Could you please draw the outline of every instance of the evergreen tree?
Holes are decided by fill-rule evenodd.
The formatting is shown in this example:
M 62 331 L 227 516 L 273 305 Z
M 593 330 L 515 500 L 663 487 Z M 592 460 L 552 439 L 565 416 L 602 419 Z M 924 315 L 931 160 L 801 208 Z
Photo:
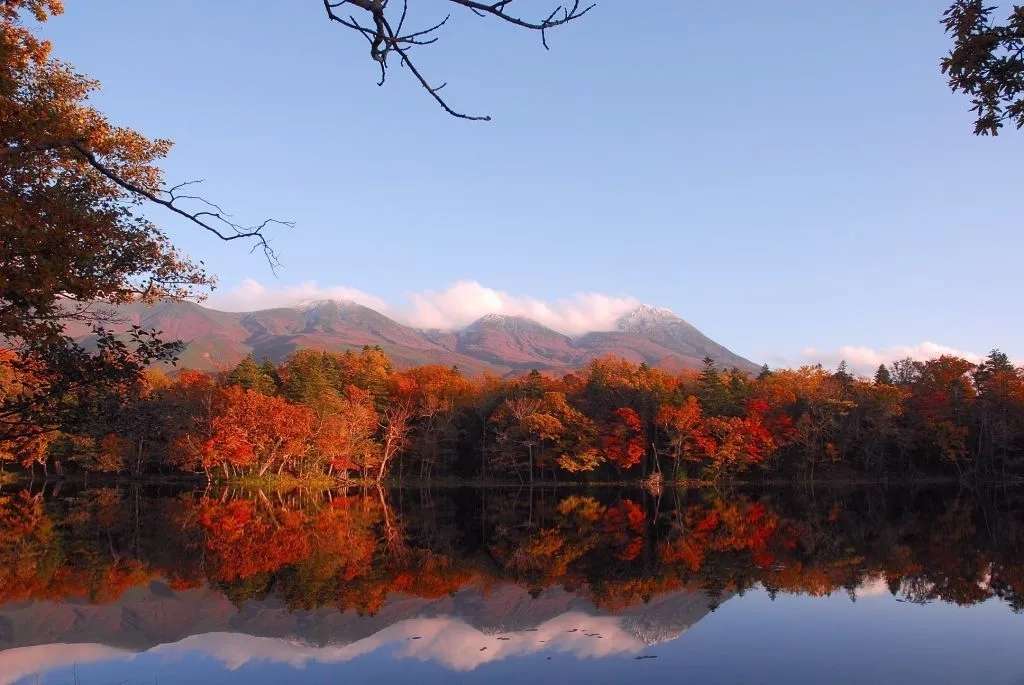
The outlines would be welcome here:
M 888 386 L 893 385 L 893 381 L 892 376 L 887 366 L 883 363 L 877 368 L 874 378 L 875 385 L 883 385 Z
M 747 376 L 741 372 L 738 368 L 734 367 L 729 372 L 728 392 L 729 398 L 729 402 L 726 410 L 729 414 L 738 416 L 743 414 L 750 395 L 749 385 Z
M 280 388 L 281 381 L 275 364 L 266 358 L 260 366 L 264 375 L 272 380 L 275 387 L 275 391 Z
M 852 382 L 853 378 L 848 369 L 848 365 L 846 360 L 841 360 L 833 376 L 844 385 L 847 385 Z
M 979 394 L 973 409 L 977 434 L 977 457 L 982 468 L 991 471 L 1000 468 L 1004 469 L 1021 460 L 1020 439 L 1012 436 L 1024 434 L 1024 369 L 1016 369 L 1005 354 L 995 348 L 973 372 L 973 384 Z M 1014 449 L 1015 441 L 1018 448 Z
M 539 398 L 543 396 L 544 392 L 544 384 L 543 377 L 537 369 L 532 369 L 526 377 L 525 382 L 523 386 L 525 395 L 529 397 Z
M 721 374 L 715 365 L 714 360 L 706 356 L 703 360 L 704 367 L 698 380 L 698 397 L 705 412 L 710 415 L 722 415 L 726 413 L 730 404 L 730 396 L 728 388 L 722 379 Z
M 243 359 L 236 366 L 227 376 L 225 380 L 227 385 L 237 385 L 247 389 L 256 391 L 266 395 L 272 395 L 276 393 L 277 389 L 273 371 L 267 374 L 267 366 L 257 364 L 250 354 Z
M 282 383 L 282 394 L 290 401 L 316 407 L 337 385 L 337 369 L 331 356 L 324 352 L 308 349 L 301 349 L 293 353 L 285 362 L 281 369 Z
M 978 367 L 974 374 L 976 385 L 982 390 L 985 386 L 990 378 L 997 376 L 1001 373 L 1014 373 L 1014 367 L 1006 354 L 995 348 Z

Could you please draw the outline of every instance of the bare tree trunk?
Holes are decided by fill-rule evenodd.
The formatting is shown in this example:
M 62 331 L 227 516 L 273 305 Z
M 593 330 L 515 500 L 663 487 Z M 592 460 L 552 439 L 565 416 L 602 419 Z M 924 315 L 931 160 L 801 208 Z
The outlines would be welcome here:
M 532 444 L 528 444 L 529 460 L 529 483 L 532 490 L 533 484 L 533 455 Z
M 385 444 L 385 447 L 381 462 L 377 476 L 376 481 L 379 485 L 382 482 L 386 467 L 391 455 L 389 453 L 391 448 L 390 444 L 391 442 L 390 437 Z

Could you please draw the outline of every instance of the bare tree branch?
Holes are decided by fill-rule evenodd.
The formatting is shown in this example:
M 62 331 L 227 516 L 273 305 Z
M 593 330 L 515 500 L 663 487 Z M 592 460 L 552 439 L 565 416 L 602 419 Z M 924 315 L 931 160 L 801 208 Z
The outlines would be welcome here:
M 77 141 L 71 141 L 67 144 L 79 153 L 91 167 L 117 185 L 127 191 L 163 207 L 183 217 L 225 241 L 244 240 L 254 240 L 252 251 L 260 248 L 274 271 L 280 264 L 276 254 L 263 233 L 268 226 L 275 225 L 294 227 L 294 222 L 275 219 L 267 219 L 256 225 L 246 226 L 234 222 L 222 208 L 200 196 L 182 194 L 178 192 L 181 188 L 203 182 L 199 180 L 187 181 L 168 188 L 151 191 L 127 180 L 106 165 L 93 153 Z M 179 206 L 180 201 L 193 201 L 198 202 L 208 208 L 200 211 L 193 211 Z
M 485 115 L 470 115 L 453 108 L 439 93 L 446 83 L 434 87 L 410 58 L 409 49 L 414 46 L 431 45 L 439 39 L 437 32 L 448 22 L 450 15 L 428 27 L 406 33 L 403 32 L 408 14 L 408 0 L 403 0 L 395 29 L 387 14 L 389 0 L 322 0 L 328 19 L 363 35 L 369 41 L 371 58 L 380 64 L 381 76 L 377 85 L 384 85 L 387 73 L 387 59 L 391 53 L 398 54 L 402 67 L 407 67 L 420 84 L 445 112 L 457 118 L 478 121 L 490 121 L 492 117 Z M 518 27 L 540 32 L 542 45 L 548 50 L 547 30 L 569 23 L 587 14 L 596 4 L 581 6 L 580 0 L 573 0 L 572 5 L 558 5 L 543 19 L 529 19 L 508 13 L 508 9 L 514 0 L 497 0 L 493 2 L 482 2 L 475 0 L 446 0 L 451 3 L 467 9 L 482 18 L 491 16 Z M 338 13 L 344 6 L 350 6 L 368 14 L 373 27 L 360 23 L 352 13 L 344 17 Z
M 72 149 L 92 168 L 119 187 L 133 195 L 164 207 L 225 241 L 246 240 L 254 241 L 251 251 L 261 250 L 275 273 L 280 264 L 277 255 L 263 233 L 268 226 L 294 227 L 294 222 L 276 219 L 267 219 L 258 224 L 246 226 L 233 221 L 230 214 L 220 206 L 198 195 L 180 193 L 181 189 L 202 183 L 202 180 L 189 180 L 164 189 L 150 190 L 128 180 L 87 148 L 80 139 L 62 139 L 30 146 L 6 147 L 0 150 L 0 160 L 26 154 L 30 155 L 63 149 Z M 196 211 L 181 206 L 181 202 L 196 202 L 207 208 Z

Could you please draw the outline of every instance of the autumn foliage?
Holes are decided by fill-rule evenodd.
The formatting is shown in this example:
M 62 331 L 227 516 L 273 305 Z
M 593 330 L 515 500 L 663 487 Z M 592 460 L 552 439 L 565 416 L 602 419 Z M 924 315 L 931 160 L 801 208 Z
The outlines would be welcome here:
M 611 490 L 557 496 L 552 488 L 529 497 L 514 489 L 473 493 L 469 517 L 451 519 L 455 493 L 409 493 L 372 488 L 315 493 L 267 494 L 226 489 L 159 497 L 106 488 L 61 496 L 23 490 L 0 495 L 0 603 L 33 600 L 112 602 L 129 590 L 161 580 L 179 593 L 210 585 L 237 603 L 274 597 L 293 609 L 328 607 L 374 615 L 397 595 L 439 599 L 471 587 L 483 593 L 510 582 L 536 594 L 553 587 L 580 595 L 608 610 L 622 610 L 667 592 L 703 590 L 711 601 L 761 585 L 770 592 L 821 596 L 885 582 L 890 592 L 907 601 L 973 604 L 996 597 L 1017 611 L 1024 610 L 1024 530 L 1020 498 L 962 490 L 823 490 L 814 498 L 791 490 L 721 494 L 694 491 L 655 498 L 638 491 L 625 498 Z
M 0 440 L 0 460 L 61 474 L 70 469 L 132 473 L 183 471 L 204 474 L 207 479 L 265 478 L 276 476 L 375 480 L 448 476 L 533 482 L 555 480 L 629 480 L 659 474 L 663 480 L 717 480 L 780 477 L 802 480 L 824 477 L 921 475 L 1000 480 L 1018 477 L 1024 472 L 1024 373 L 996 351 L 980 365 L 949 356 L 925 362 L 900 361 L 871 380 L 815 366 L 764 372 L 755 379 L 736 370 L 719 370 L 709 361 L 702 371 L 674 374 L 617 359 L 598 359 L 576 372 L 557 378 L 535 372 L 516 378 L 467 378 L 456 369 L 437 366 L 397 369 L 379 348 L 339 353 L 299 350 L 279 365 L 247 359 L 217 376 L 184 370 L 169 377 L 156 370 L 102 395 L 90 394 L 79 399 L 77 420 L 63 427 Z M 17 394 L 21 386 L 16 369 L 0 365 L 0 393 Z

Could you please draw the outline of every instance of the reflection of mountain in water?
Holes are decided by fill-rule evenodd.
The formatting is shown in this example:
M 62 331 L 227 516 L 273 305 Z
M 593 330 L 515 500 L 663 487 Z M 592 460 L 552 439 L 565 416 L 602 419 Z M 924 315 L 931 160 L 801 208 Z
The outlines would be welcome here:
M 604 613 L 587 600 L 559 588 L 547 589 L 534 598 L 524 588 L 511 584 L 485 590 L 471 587 L 437 600 L 401 596 L 391 597 L 374 617 L 327 608 L 292 612 L 280 600 L 246 601 L 237 607 L 220 593 L 207 587 L 176 592 L 160 582 L 129 590 L 118 601 L 97 605 L 72 601 L 19 603 L 0 607 L 0 650 L 0 672 L 18 672 L 17 660 L 27 658 L 30 645 L 33 661 L 48 660 L 43 645 L 61 645 L 61 650 L 52 650 L 53 667 L 63 661 L 59 655 L 66 646 L 90 644 L 134 652 L 153 649 L 203 651 L 232 665 L 258 658 L 301 663 L 312 660 L 344 661 L 389 644 L 402 644 L 407 655 L 434 660 L 461 671 L 510 655 L 549 650 L 569 652 L 583 657 L 636 652 L 653 643 L 674 639 L 706 615 L 713 600 L 703 592 L 680 592 L 663 595 L 618 614 Z M 117 652 L 103 649 L 103 659 Z

